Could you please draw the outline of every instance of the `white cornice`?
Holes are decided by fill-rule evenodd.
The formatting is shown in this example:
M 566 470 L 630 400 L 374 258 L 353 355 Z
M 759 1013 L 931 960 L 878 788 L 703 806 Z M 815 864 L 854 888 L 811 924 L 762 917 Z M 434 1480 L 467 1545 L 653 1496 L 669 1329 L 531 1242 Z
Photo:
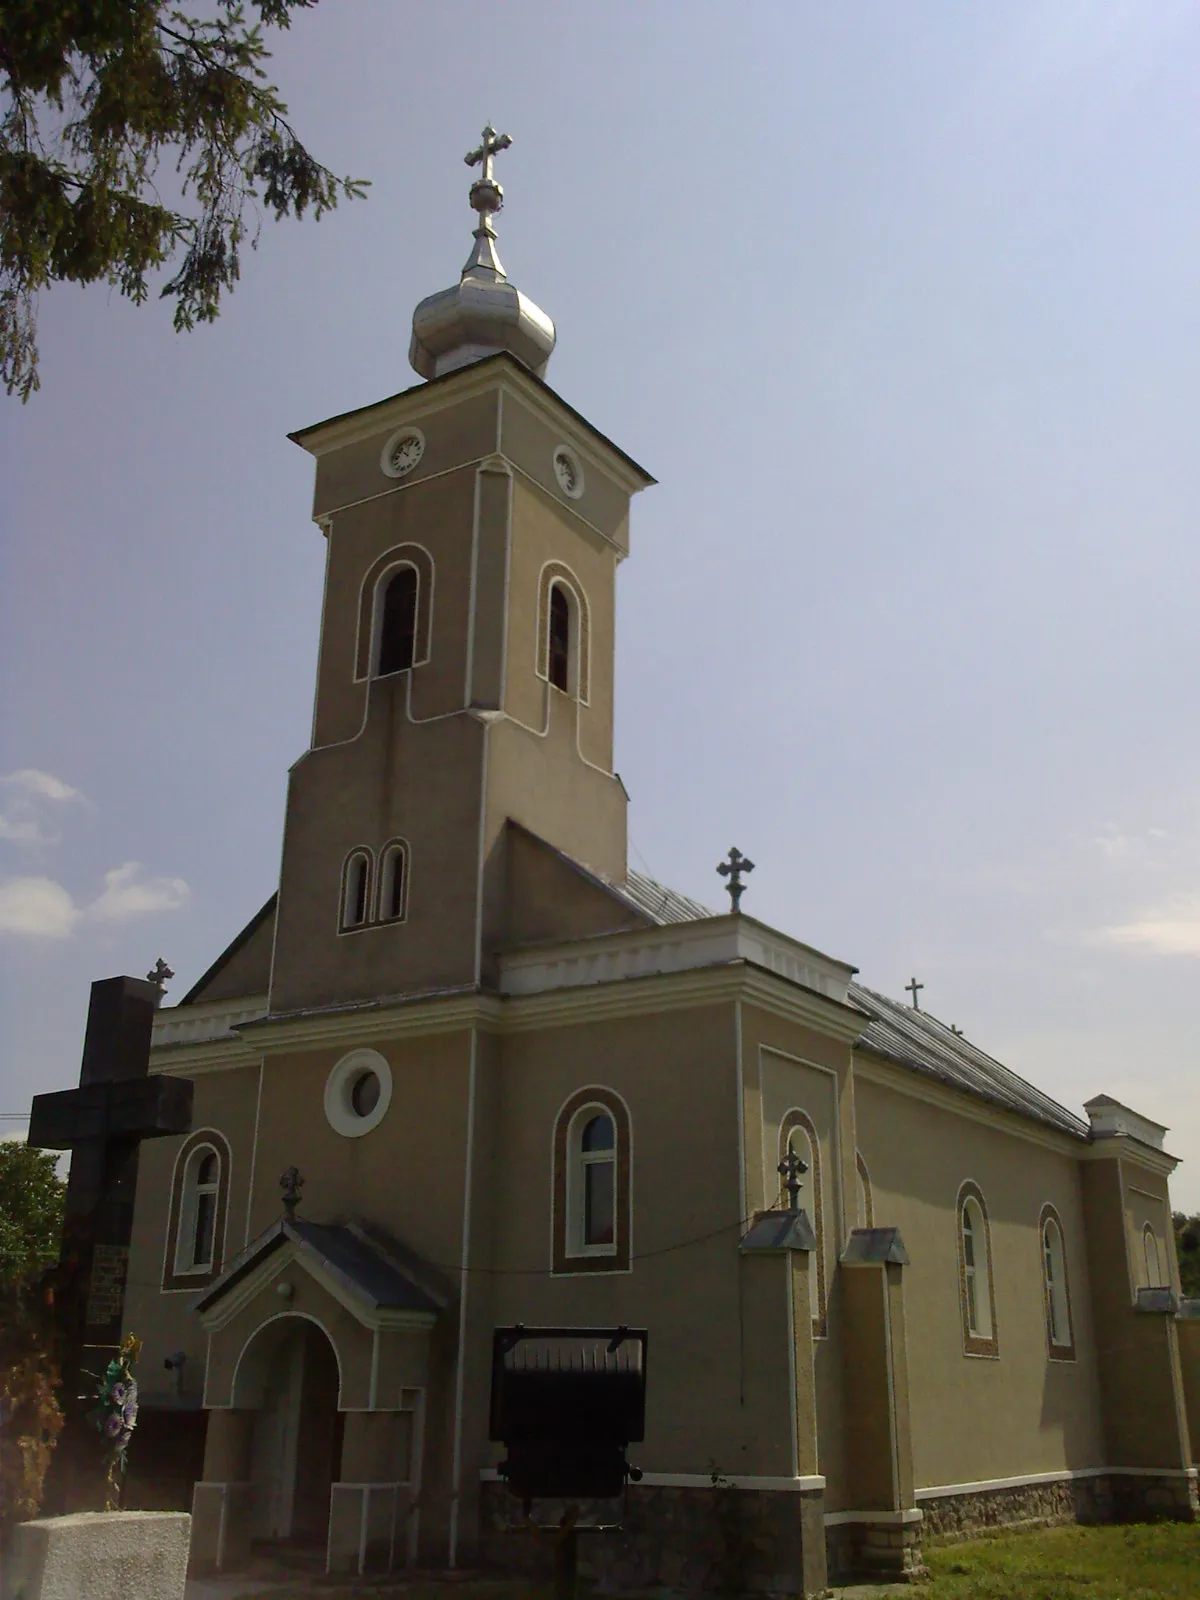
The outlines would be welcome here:
M 1156 1149 L 1127 1134 L 1110 1134 L 1096 1139 L 1083 1150 L 1083 1157 L 1089 1160 L 1101 1160 L 1118 1158 L 1130 1164 L 1139 1164 L 1158 1176 L 1169 1177 L 1180 1163 L 1180 1159 L 1164 1151 Z
M 235 1038 L 235 1031 L 241 1024 L 266 1015 L 268 1010 L 268 996 L 263 994 L 233 1000 L 198 1002 L 184 1006 L 160 1009 L 154 1016 L 151 1048 L 157 1050 L 165 1047 L 207 1043 Z
M 494 1035 L 514 1034 L 727 1004 L 738 1000 L 842 1042 L 852 1042 L 860 1036 L 867 1019 L 842 1004 L 740 960 L 720 966 L 685 970 L 509 997 L 476 993 L 397 999 L 365 1007 L 263 1019 L 250 1025 L 243 1036 L 229 1044 L 173 1047 L 155 1054 L 151 1070 L 185 1073 L 257 1064 L 261 1059 L 301 1051 L 352 1047 L 396 1039 L 480 1029 Z
M 744 962 L 767 971 L 845 1006 L 848 1001 L 848 985 L 855 969 L 746 916 L 734 914 L 638 929 L 512 951 L 500 956 L 499 988 L 504 995 L 520 996 Z
M 416 386 L 389 399 L 299 431 L 289 436 L 315 458 L 491 392 L 512 395 L 567 441 L 578 446 L 629 494 L 635 494 L 654 481 L 562 399 L 512 363 L 490 361 L 463 368 L 451 377 L 426 386 Z

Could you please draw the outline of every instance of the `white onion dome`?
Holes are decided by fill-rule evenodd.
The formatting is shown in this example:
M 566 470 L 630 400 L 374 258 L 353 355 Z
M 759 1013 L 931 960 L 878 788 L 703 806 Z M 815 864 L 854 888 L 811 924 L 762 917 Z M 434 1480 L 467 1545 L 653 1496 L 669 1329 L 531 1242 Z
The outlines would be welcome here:
M 478 214 L 474 246 L 457 285 L 424 298 L 414 310 L 409 362 L 420 376 L 429 380 L 505 350 L 542 378 L 557 339 L 552 319 L 508 281 L 495 248 L 496 234 L 491 218 L 503 207 L 503 191 L 492 175 L 493 155 L 512 144 L 509 134 L 498 135 L 490 124 L 485 129 L 481 146 L 465 158 L 467 165 L 482 164 L 483 174 L 471 187 L 468 200 Z

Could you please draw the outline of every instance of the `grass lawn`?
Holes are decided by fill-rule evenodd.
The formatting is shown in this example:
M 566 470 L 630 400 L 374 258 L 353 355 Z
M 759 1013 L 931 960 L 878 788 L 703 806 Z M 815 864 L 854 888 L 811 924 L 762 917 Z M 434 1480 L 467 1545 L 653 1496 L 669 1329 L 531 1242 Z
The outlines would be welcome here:
M 1200 1600 L 1200 1525 L 1164 1524 L 1060 1528 L 1004 1535 L 925 1551 L 931 1581 L 918 1586 L 852 1589 L 853 1596 L 905 1596 L 912 1600 Z M 464 1577 L 455 1582 L 397 1579 L 360 1580 L 355 1583 L 310 1582 L 268 1588 L 251 1580 L 228 1589 L 220 1582 L 210 1590 L 189 1584 L 189 1597 L 202 1600 L 272 1600 L 422 1600 L 549 1600 L 549 1589 L 507 1580 Z M 587 1586 L 580 1584 L 580 1597 L 588 1597 Z
M 1161 1600 L 1200 1600 L 1200 1524 L 1161 1523 L 1146 1525 L 1087 1527 L 1070 1526 L 1016 1534 L 929 1550 L 924 1554 L 933 1581 L 909 1592 L 926 1600 Z

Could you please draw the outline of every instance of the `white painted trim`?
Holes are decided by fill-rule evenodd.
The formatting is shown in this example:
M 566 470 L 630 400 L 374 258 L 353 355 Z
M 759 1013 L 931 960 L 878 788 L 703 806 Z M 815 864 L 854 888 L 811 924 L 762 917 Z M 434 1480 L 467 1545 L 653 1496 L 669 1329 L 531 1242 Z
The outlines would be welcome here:
M 760 1476 L 745 1474 L 720 1474 L 718 1483 L 714 1484 L 712 1472 L 690 1474 L 684 1473 L 644 1471 L 640 1483 L 650 1487 L 676 1487 L 709 1489 L 729 1487 L 751 1490 L 809 1493 L 825 1490 L 826 1479 L 823 1475 L 791 1476 Z M 480 1482 L 502 1482 L 496 1467 L 479 1468 Z
M 180 1293 L 198 1293 L 207 1287 L 207 1282 L 190 1285 L 179 1284 L 166 1288 L 167 1279 L 188 1276 L 174 1265 L 178 1260 L 179 1239 L 183 1226 L 185 1173 L 180 1183 L 175 1239 L 171 1239 L 170 1214 L 175 1195 L 175 1185 L 183 1152 L 193 1138 L 210 1134 L 217 1137 L 228 1152 L 228 1182 L 226 1188 L 220 1263 L 215 1260 L 209 1267 L 189 1269 L 196 1276 L 211 1280 L 220 1274 L 228 1260 L 229 1218 L 232 1207 L 233 1157 L 232 1143 L 221 1130 L 209 1124 L 183 1134 L 173 1162 L 169 1187 L 167 1214 L 164 1220 L 164 1245 L 162 1270 L 159 1282 L 159 1292 L 163 1294 Z M 200 1149 L 206 1147 L 201 1143 L 188 1150 L 188 1161 Z M 222 1161 L 221 1150 L 215 1146 L 207 1146 L 217 1153 L 219 1165 Z M 217 1242 L 214 1235 L 214 1257 Z M 218 1186 L 218 1204 L 221 1197 Z
M 339 1401 L 338 1410 L 342 1410 L 341 1401 L 344 1390 L 341 1356 L 337 1344 L 329 1330 L 318 1317 L 310 1312 L 289 1309 L 267 1318 L 248 1335 L 239 1353 L 230 1382 L 230 1400 L 236 1400 L 237 1383 L 241 1365 L 249 1347 L 270 1324 L 285 1318 L 309 1321 L 318 1327 L 326 1337 L 335 1356 L 339 1377 Z
M 468 603 L 468 620 L 465 661 L 464 706 L 471 706 L 473 697 L 472 687 L 477 606 L 478 553 L 481 511 L 481 482 L 484 464 L 480 462 L 476 467 L 473 486 L 471 548 L 469 572 Z
M 448 1552 L 448 1566 L 452 1571 L 457 1565 L 458 1525 L 462 1470 L 464 1389 L 465 1380 L 469 1262 L 471 1234 L 472 1172 L 476 1091 L 478 1030 L 473 1027 L 470 1035 L 466 1143 L 464 1169 L 463 1218 L 457 1361 L 455 1383 L 455 1400 Z
M 997 1491 L 1028 1486 L 1091 1479 L 1105 1476 L 1166 1478 L 1196 1481 L 1199 1469 L 1124 1467 L 1101 1466 L 1086 1468 L 1045 1472 L 1005 1478 L 919 1488 L 913 1496 L 917 1501 Z
M 351 848 L 344 857 L 340 877 L 336 932 L 339 937 L 359 934 L 374 927 L 371 915 L 374 898 L 376 867 L 374 851 L 362 844 Z M 347 909 L 350 884 L 350 874 L 354 861 L 360 857 L 365 858 L 367 865 L 367 876 L 363 901 L 363 917 L 361 921 L 352 923 L 348 920 Z
M 833 1080 L 830 1113 L 831 1137 L 831 1171 L 829 1175 L 836 1203 L 836 1218 L 838 1226 L 833 1242 L 832 1251 L 826 1250 L 827 1259 L 831 1262 L 837 1259 L 848 1237 L 844 1204 L 844 1182 L 839 1089 L 841 1085 L 839 1070 L 824 1063 L 804 1057 L 796 1056 L 776 1046 L 759 1043 L 761 1083 L 761 1058 L 763 1054 L 770 1054 L 786 1061 L 824 1074 Z M 832 1272 L 831 1265 L 825 1286 L 827 1303 Z M 823 1195 L 822 1204 L 823 1218 L 829 1216 L 829 1208 Z M 806 1109 L 796 1104 L 788 1109 L 801 1111 L 812 1120 Z M 775 1139 L 778 1145 L 778 1128 Z
M 620 1190 L 618 1177 L 620 1149 L 619 1132 L 610 1107 L 599 1101 L 591 1101 L 578 1106 L 566 1127 L 565 1142 L 566 1165 L 564 1190 L 565 1202 L 564 1260 L 574 1258 L 615 1258 L 620 1250 L 618 1204 Z M 585 1161 L 583 1150 L 576 1145 L 581 1136 L 581 1121 L 586 1116 L 591 1120 L 592 1115 L 602 1115 L 612 1124 L 613 1142 L 611 1154 L 606 1159 L 613 1169 L 613 1229 L 614 1239 L 612 1244 L 589 1245 L 583 1237 L 584 1196 L 581 1192 L 586 1185 L 585 1167 L 597 1163 Z
M 233 1043 L 239 1039 L 236 1030 L 240 1024 L 267 1015 L 269 998 L 264 994 L 233 1003 L 227 1001 L 199 1003 L 185 1007 L 168 1008 L 155 1016 L 152 1034 L 152 1050 L 171 1046 L 218 1041 Z
M 904 1526 L 922 1522 L 925 1515 L 919 1508 L 885 1511 L 873 1510 L 847 1510 L 824 1513 L 824 1524 L 827 1528 L 855 1524 L 889 1526 Z
M 537 608 L 537 627 L 534 638 L 534 675 L 549 685 L 549 649 L 550 597 L 555 584 L 560 584 L 571 593 L 574 601 L 573 622 L 575 626 L 574 661 L 569 660 L 569 678 L 567 694 L 581 705 L 590 705 L 590 688 L 593 664 L 593 634 L 590 603 L 581 580 L 569 564 L 557 557 L 544 561 L 539 569 L 536 588 Z M 543 616 L 541 602 L 543 580 L 547 568 L 559 568 L 547 585 L 545 612 Z M 546 672 L 542 672 L 538 664 L 543 634 L 546 638 Z M 587 637 L 587 672 L 584 672 L 582 641 L 585 628 Z M 570 683 L 570 671 L 573 666 L 575 683 Z
M 629 1102 L 621 1092 L 607 1084 L 591 1083 L 573 1089 L 558 1106 L 550 1123 L 550 1153 L 549 1172 L 550 1194 L 550 1242 L 548 1275 L 554 1279 L 632 1274 L 634 1262 L 634 1124 Z M 622 1106 L 628 1131 L 628 1227 L 629 1237 L 628 1266 L 612 1265 L 603 1275 L 597 1267 L 575 1272 L 569 1270 L 555 1271 L 555 1248 L 558 1218 L 555 1205 L 556 1137 L 563 1112 L 574 1097 L 597 1090 L 612 1095 Z M 564 1139 L 565 1150 L 564 1195 L 567 1211 L 563 1218 L 563 1261 L 616 1258 L 619 1253 L 619 1237 L 612 1250 L 576 1251 L 570 1249 L 570 1190 L 572 1171 L 570 1149 L 571 1129 L 580 1113 L 588 1108 L 586 1102 L 572 1117 Z M 615 1139 L 614 1208 L 617 1204 L 620 1163 L 620 1130 L 614 1126 Z M 595 1107 L 606 1112 L 611 1110 L 601 1101 L 595 1101 Z
M 584 493 L 586 478 L 582 462 L 577 452 L 569 446 L 561 442 L 552 449 L 552 469 L 555 480 L 563 494 L 571 501 L 579 501 Z M 559 457 L 564 457 L 568 471 L 574 474 L 576 485 L 572 488 L 567 486 L 559 469 Z
M 317 518 L 325 533 L 325 556 L 316 668 L 313 696 L 313 706 L 310 733 L 310 748 L 315 747 L 318 708 L 322 675 L 322 666 L 325 637 L 325 626 L 329 589 L 329 578 L 332 550 L 332 517 Z
M 249 1246 L 250 1230 L 259 1129 L 265 1063 L 260 1057 L 250 1164 L 246 1208 L 246 1220 L 243 1249 Z
M 510 471 L 507 480 L 507 490 L 505 520 L 505 562 L 503 600 L 503 621 L 501 643 L 500 704 L 502 710 L 507 704 L 507 680 L 511 616 L 510 607 L 512 536 L 513 500 L 513 479 Z M 500 399 L 502 408 L 503 395 Z
M 390 1064 L 380 1052 L 372 1048 L 360 1047 L 348 1052 L 340 1058 L 329 1072 L 324 1089 L 323 1102 L 325 1114 L 330 1127 L 343 1137 L 355 1139 L 364 1136 L 380 1125 L 387 1114 L 392 1096 L 393 1084 Z M 365 1115 L 358 1114 L 349 1102 L 351 1081 L 366 1073 L 373 1073 L 379 1081 L 380 1090 L 377 1104 Z

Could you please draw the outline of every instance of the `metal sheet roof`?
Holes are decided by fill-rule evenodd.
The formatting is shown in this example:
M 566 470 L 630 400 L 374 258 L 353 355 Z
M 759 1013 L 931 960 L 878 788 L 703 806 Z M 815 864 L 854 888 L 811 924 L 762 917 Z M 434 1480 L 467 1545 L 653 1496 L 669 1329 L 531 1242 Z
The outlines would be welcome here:
M 1089 1139 L 1088 1124 L 931 1015 L 891 999 L 852 981 L 848 993 L 849 1003 L 866 1013 L 869 1019 L 860 1044 L 875 1053 L 963 1092 L 1081 1139 Z M 663 924 L 712 917 L 720 914 L 640 873 L 631 872 L 620 890 L 654 921 Z
M 860 1044 L 880 1055 L 955 1088 L 1084 1140 L 1090 1136 L 1087 1123 L 928 1013 L 900 1003 L 854 982 L 849 985 L 849 1000 L 871 1017 Z

